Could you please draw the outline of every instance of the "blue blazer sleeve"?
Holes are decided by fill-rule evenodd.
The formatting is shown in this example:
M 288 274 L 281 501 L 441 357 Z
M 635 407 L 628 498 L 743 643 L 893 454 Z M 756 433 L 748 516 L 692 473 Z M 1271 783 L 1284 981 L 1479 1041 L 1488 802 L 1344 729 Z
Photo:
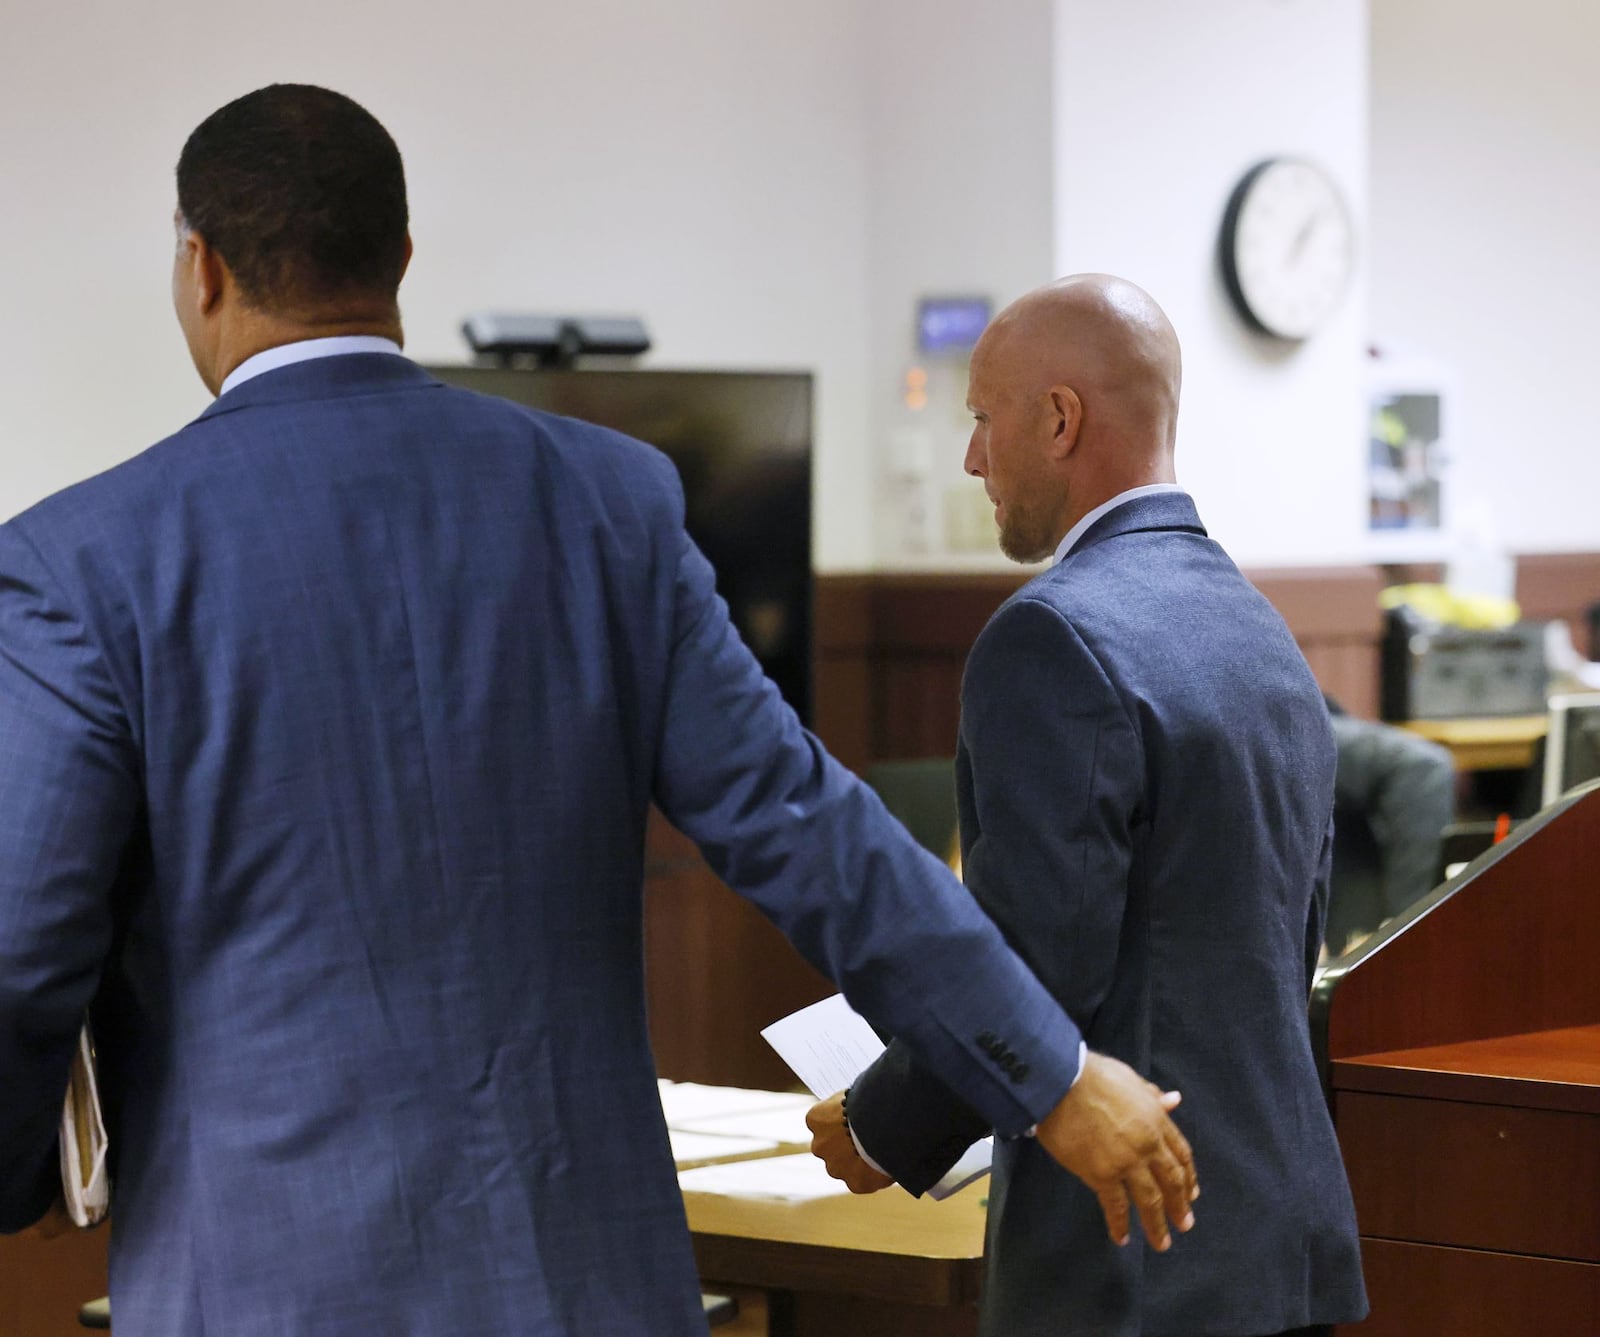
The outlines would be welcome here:
M 25 1228 L 43 1215 L 59 1190 L 57 1131 L 76 1037 L 111 941 L 110 894 L 139 803 L 140 785 L 125 715 L 100 652 L 62 598 L 36 549 L 14 523 L 0 528 L 0 1232 Z
M 1016 1134 L 1039 1120 L 1069 1088 L 1078 1067 L 1078 1030 L 1028 971 L 942 862 L 916 845 L 869 789 L 833 760 L 799 724 L 738 637 L 715 590 L 710 564 L 685 537 L 677 570 L 673 641 L 655 786 L 656 799 L 667 817 L 699 844 L 717 875 L 763 910 L 811 962 L 837 981 L 854 1007 L 882 1030 L 897 1035 L 992 1126 Z
M 973 897 L 1082 1030 L 1088 1030 L 1111 985 L 1126 902 L 1135 823 L 1141 819 L 1144 787 L 1142 752 L 1132 723 L 1102 668 L 1068 622 L 1050 605 L 1024 596 L 1003 607 L 973 646 L 962 690 L 962 753 L 957 759 L 966 879 Z M 852 1127 L 872 1158 L 911 1192 L 921 1192 L 939 1179 L 973 1140 L 987 1132 L 972 1110 L 897 1042 L 852 1088 L 849 1106 Z

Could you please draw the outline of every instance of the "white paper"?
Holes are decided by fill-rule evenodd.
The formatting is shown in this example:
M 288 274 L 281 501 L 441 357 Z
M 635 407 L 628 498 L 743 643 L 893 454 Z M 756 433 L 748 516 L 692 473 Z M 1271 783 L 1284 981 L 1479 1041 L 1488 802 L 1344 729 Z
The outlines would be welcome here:
M 844 1194 L 849 1191 L 842 1182 L 829 1177 L 821 1161 L 807 1153 L 702 1167 L 680 1172 L 678 1178 L 682 1190 L 738 1197 L 748 1197 L 797 1202 Z
M 885 1046 L 867 1022 L 850 1007 L 842 994 L 836 994 L 791 1014 L 764 1029 L 761 1034 L 819 1101 L 849 1087 L 858 1075 L 884 1053 Z
M 849 1006 L 842 994 L 836 994 L 765 1027 L 761 1034 L 820 1101 L 847 1087 L 884 1052 L 885 1046 L 867 1022 Z M 992 1138 L 986 1138 L 971 1146 L 944 1177 L 928 1190 L 929 1197 L 942 1201 L 989 1172 L 993 1147 Z
M 674 1163 L 679 1164 L 736 1156 L 755 1152 L 772 1150 L 779 1144 L 775 1141 L 751 1137 L 720 1135 L 668 1129 Z
M 804 1103 L 804 1099 L 791 1092 L 776 1092 L 730 1087 L 720 1087 L 687 1082 L 674 1082 L 662 1079 L 658 1083 L 666 1124 L 671 1128 L 748 1111 L 792 1108 L 797 1100 Z
M 780 1143 L 810 1144 L 811 1134 L 805 1123 L 805 1115 L 813 1103 L 811 1096 L 799 1096 L 796 1104 L 781 1108 L 746 1111 L 735 1114 L 677 1122 L 677 1128 L 687 1132 L 768 1139 Z

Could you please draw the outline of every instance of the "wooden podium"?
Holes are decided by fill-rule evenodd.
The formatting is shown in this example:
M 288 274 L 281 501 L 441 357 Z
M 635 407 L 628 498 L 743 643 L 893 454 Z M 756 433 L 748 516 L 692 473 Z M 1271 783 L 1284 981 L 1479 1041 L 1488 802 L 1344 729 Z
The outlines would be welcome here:
M 1356 1204 L 1372 1313 L 1367 1323 L 1340 1331 L 1362 1337 L 1510 1337 L 1600 1332 L 1600 783 L 1545 810 L 1355 951 L 1329 964 L 1313 992 L 1311 1019 Z

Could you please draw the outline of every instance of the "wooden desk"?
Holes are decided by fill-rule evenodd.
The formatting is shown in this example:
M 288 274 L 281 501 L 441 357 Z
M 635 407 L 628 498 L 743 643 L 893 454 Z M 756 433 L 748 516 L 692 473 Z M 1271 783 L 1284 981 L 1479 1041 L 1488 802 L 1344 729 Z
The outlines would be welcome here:
M 1527 821 L 1466 875 L 1430 894 L 1321 974 L 1313 994 L 1312 1030 L 1324 1058 L 1338 1132 L 1356 1205 L 1372 1315 L 1351 1337 L 1517 1337 L 1600 1332 L 1600 973 L 1592 961 L 1600 924 L 1594 869 L 1600 861 L 1600 786 L 1590 786 Z
M 982 1285 L 986 1186 L 982 1181 L 943 1203 L 914 1199 L 896 1187 L 864 1198 L 849 1195 L 792 1203 L 685 1192 L 684 1197 L 700 1275 L 708 1285 L 755 1286 L 768 1292 L 772 1337 L 911 1337 L 968 1337 L 976 1332 L 976 1302 Z
M 1538 743 L 1547 733 L 1548 720 L 1546 715 L 1512 717 L 1415 720 L 1401 722 L 1400 727 L 1448 748 L 1458 771 L 1505 769 L 1522 769 L 1532 764 Z

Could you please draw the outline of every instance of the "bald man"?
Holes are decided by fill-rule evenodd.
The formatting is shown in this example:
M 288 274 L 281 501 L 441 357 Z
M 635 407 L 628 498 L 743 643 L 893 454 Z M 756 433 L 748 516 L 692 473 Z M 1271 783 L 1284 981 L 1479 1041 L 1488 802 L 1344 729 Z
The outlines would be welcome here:
M 991 1190 L 983 1331 L 996 1337 L 1262 1337 L 1359 1319 L 1366 1311 L 1352 1203 L 1312 1054 L 1305 1011 L 1325 914 L 1336 757 L 1327 712 L 1314 679 L 1282 620 L 1206 533 L 1173 468 L 1181 371 L 1178 339 L 1163 312 L 1139 287 L 1105 275 L 1079 275 L 1034 291 L 999 314 L 973 351 L 969 404 L 975 423 L 965 463 L 994 503 L 1001 550 L 1018 562 L 1053 561 L 1001 607 L 975 643 L 964 676 L 957 776 L 962 849 L 968 888 L 1098 1050 L 1185 1097 L 1180 1112 L 1206 1185 L 1193 1232 L 1154 1244 L 1105 1227 L 1093 1195 L 1026 1138 L 998 1142 Z M 987 1126 L 897 1042 L 847 1093 L 813 1109 L 814 1148 L 854 1189 L 928 1189 Z

